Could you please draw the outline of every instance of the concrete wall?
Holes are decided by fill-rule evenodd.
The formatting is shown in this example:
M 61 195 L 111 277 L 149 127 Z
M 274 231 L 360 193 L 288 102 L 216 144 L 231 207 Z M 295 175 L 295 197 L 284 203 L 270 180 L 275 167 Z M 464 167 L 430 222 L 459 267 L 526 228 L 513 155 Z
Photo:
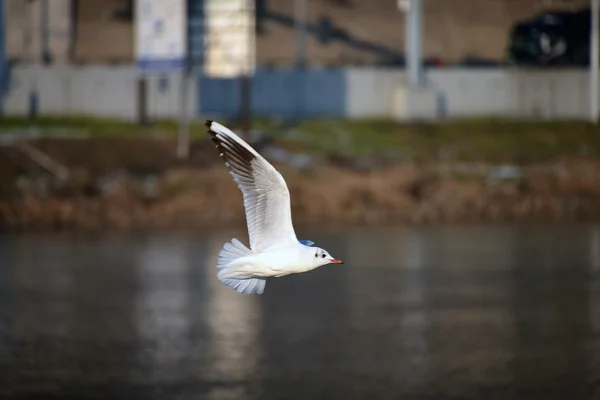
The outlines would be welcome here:
M 427 71 L 427 82 L 429 87 L 438 93 L 443 116 L 450 117 L 486 116 L 506 116 L 540 118 L 586 118 L 589 114 L 589 78 L 586 70 L 550 70 L 546 71 L 511 68 L 507 69 L 441 69 Z M 346 76 L 346 112 L 349 117 L 386 117 L 391 115 L 391 100 L 395 90 L 406 84 L 407 80 L 404 71 L 375 69 L 349 69 Z
M 438 69 L 427 72 L 429 87 L 436 92 L 439 103 L 436 107 L 439 116 L 452 117 L 485 116 L 508 116 L 532 118 L 587 118 L 589 99 L 588 72 L 583 70 L 541 71 L 513 69 L 478 70 L 450 69 Z M 393 115 L 393 93 L 407 83 L 403 71 L 388 69 L 316 69 L 305 72 L 290 70 L 260 70 L 252 80 L 252 107 L 255 116 L 296 118 L 315 117 L 343 117 L 360 118 L 389 117 Z M 6 95 L 2 101 L 4 115 L 27 115 L 34 104 L 32 94 L 37 94 L 37 111 L 43 115 L 85 115 L 134 120 L 137 115 L 137 70 L 133 67 L 90 66 L 80 67 L 54 66 L 50 67 L 20 66 L 10 69 Z M 239 111 L 239 81 L 235 79 L 216 79 L 193 77 L 188 82 L 188 112 L 191 117 L 210 115 L 235 118 Z M 149 115 L 154 118 L 177 118 L 180 113 L 180 97 L 181 81 L 178 75 L 161 78 L 153 78 L 149 81 L 147 102 Z M 407 97 L 413 109 L 418 102 Z
M 516 69 L 484 70 L 476 72 L 465 70 L 433 71 L 427 75 L 432 86 L 445 95 L 446 112 L 448 116 L 483 116 L 487 115 L 544 118 L 585 118 L 589 113 L 589 80 L 587 72 L 580 70 L 542 71 Z
M 407 82 L 406 74 L 402 71 L 395 69 L 349 69 L 346 73 L 346 82 L 347 92 L 345 109 L 348 116 L 357 118 L 386 117 L 390 115 L 391 111 L 391 103 L 394 89 Z
M 37 94 L 37 108 L 40 115 L 82 115 L 134 120 L 137 115 L 138 106 L 137 97 L 137 70 L 133 67 L 112 67 L 106 66 L 88 67 L 59 67 L 20 66 L 10 70 L 8 90 L 3 102 L 5 115 L 28 115 L 32 106 L 32 95 Z M 163 78 L 149 79 L 147 105 L 150 118 L 177 118 L 180 113 L 180 100 L 181 78 L 177 75 Z M 189 85 L 188 110 L 190 116 L 196 115 L 197 105 L 196 79 L 190 79 Z

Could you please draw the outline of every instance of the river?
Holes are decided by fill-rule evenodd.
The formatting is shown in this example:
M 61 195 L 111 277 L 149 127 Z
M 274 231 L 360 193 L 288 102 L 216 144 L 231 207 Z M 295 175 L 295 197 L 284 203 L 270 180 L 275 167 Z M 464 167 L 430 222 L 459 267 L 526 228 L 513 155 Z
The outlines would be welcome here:
M 312 272 L 269 280 L 262 296 L 240 295 L 218 282 L 214 265 L 220 247 L 233 235 L 245 240 L 243 232 L 143 234 L 26 234 L 0 236 L 0 399 L 355 399 L 591 399 L 600 397 L 600 227 L 592 225 L 552 226 L 505 226 L 485 227 L 449 227 L 358 229 L 335 232 L 302 232 L 298 238 L 313 240 L 346 264 L 325 266 Z

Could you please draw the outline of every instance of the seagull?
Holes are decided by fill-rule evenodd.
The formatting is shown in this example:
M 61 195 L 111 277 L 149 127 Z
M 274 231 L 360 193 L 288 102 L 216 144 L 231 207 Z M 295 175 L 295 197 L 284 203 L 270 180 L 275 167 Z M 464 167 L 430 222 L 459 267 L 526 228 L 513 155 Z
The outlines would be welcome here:
M 236 238 L 230 239 L 221 250 L 217 261 L 218 279 L 225 285 L 242 294 L 263 294 L 267 278 L 306 272 L 330 263 L 343 264 L 342 260 L 332 257 L 326 250 L 314 246 L 314 242 L 307 240 L 298 240 L 292 224 L 290 194 L 283 176 L 264 158 L 239 136 L 224 126 L 208 119 L 205 123 L 211 138 L 243 195 L 244 204 L 250 244 L 249 248 Z

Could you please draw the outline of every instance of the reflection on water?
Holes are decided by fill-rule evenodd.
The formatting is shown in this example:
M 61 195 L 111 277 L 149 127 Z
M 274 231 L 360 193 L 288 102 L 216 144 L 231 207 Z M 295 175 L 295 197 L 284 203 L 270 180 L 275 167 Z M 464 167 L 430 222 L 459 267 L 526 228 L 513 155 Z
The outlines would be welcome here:
M 211 374 L 212 379 L 223 382 L 231 382 L 235 385 L 222 385 L 214 388 L 207 397 L 211 399 L 234 398 L 245 399 L 250 395 L 247 391 L 247 386 L 238 384 L 249 382 L 256 377 L 252 376 L 257 371 L 260 353 L 259 338 L 261 322 L 261 313 L 258 296 L 242 296 L 221 284 L 215 277 L 215 267 L 219 252 L 229 237 L 220 236 L 207 240 L 209 244 L 206 260 L 208 267 L 204 269 L 208 292 L 208 321 L 210 344 L 208 359 L 211 366 Z
M 140 285 L 135 298 L 134 313 L 136 331 L 139 342 L 140 359 L 144 359 L 145 363 L 149 368 L 150 374 L 144 378 L 152 382 L 160 382 L 176 380 L 180 377 L 173 373 L 185 359 L 192 344 L 189 335 L 193 314 L 193 309 L 188 288 L 190 264 L 189 260 L 191 243 L 170 238 L 152 238 L 145 243 L 141 251 L 137 251 L 134 267 L 135 281 Z
M 5 398 L 242 399 L 422 398 L 590 399 L 599 397 L 600 355 L 600 227 L 528 228 L 504 226 L 498 227 L 363 229 L 340 233 L 306 232 L 299 236 L 310 238 L 347 262 L 307 273 L 268 281 L 264 296 L 241 296 L 218 282 L 214 265 L 222 243 L 240 232 L 200 236 L 169 234 L 142 236 L 21 235 L 0 237 L 0 397 Z

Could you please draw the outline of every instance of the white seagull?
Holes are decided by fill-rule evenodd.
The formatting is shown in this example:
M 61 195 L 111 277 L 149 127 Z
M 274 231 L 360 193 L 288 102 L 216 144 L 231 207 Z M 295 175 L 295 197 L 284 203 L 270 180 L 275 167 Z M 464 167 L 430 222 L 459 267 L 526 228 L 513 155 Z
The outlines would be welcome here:
M 267 277 L 279 277 L 291 274 L 306 272 L 330 263 L 342 264 L 342 261 L 333 257 L 324 249 L 312 246 L 313 241 L 298 241 L 293 227 L 291 213 L 290 194 L 284 178 L 273 166 L 239 136 L 221 124 L 209 120 L 205 123 L 211 138 L 243 195 L 250 245 L 250 249 L 235 238 L 225 244 L 219 254 L 217 264 L 219 281 L 240 293 L 251 294 L 263 294 Z

